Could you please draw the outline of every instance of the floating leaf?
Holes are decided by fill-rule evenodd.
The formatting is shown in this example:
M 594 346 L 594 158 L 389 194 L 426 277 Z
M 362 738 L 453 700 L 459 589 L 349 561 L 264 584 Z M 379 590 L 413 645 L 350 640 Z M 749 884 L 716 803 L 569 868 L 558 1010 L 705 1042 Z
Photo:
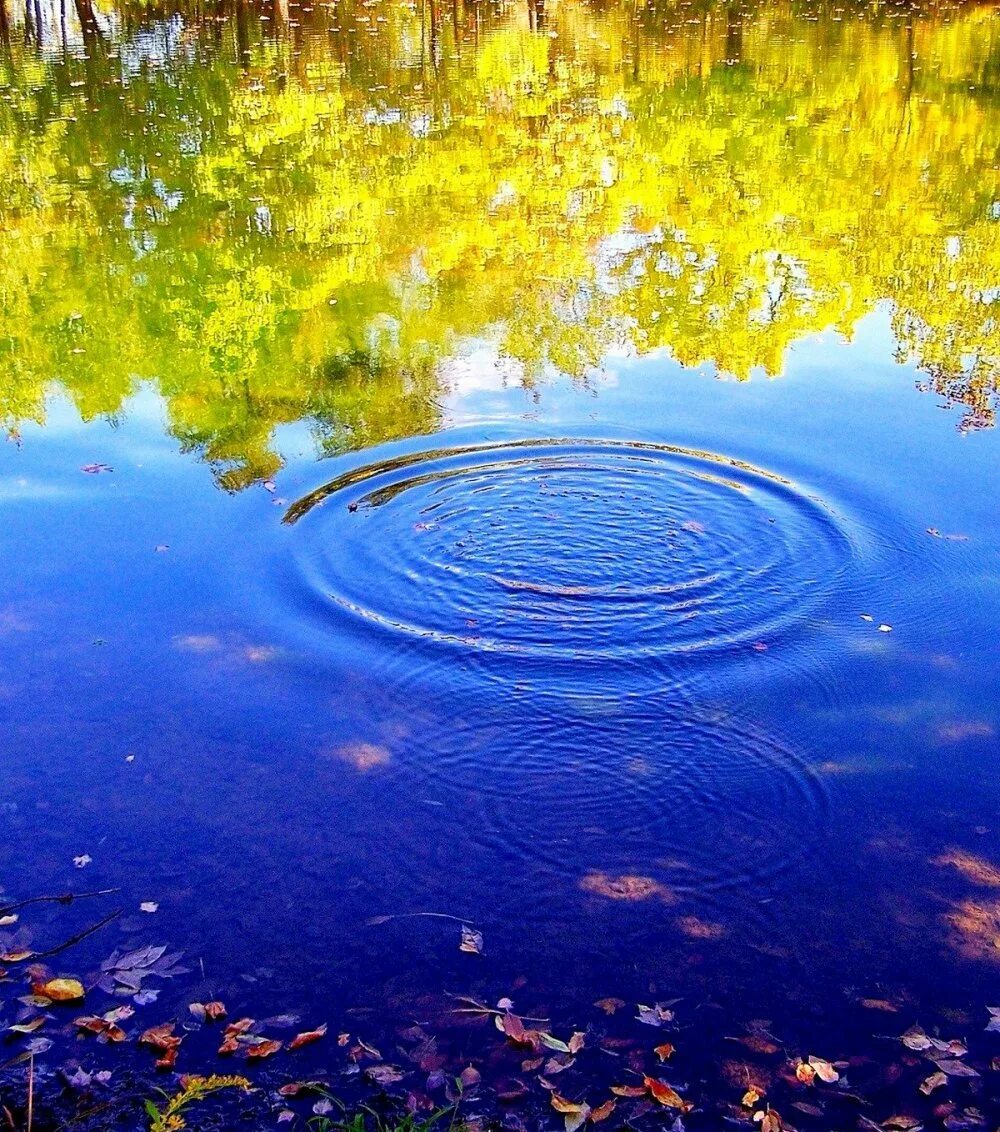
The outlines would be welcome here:
M 89 1016 L 74 1019 L 74 1025 L 81 1031 L 95 1034 L 100 1039 L 108 1042 L 119 1043 L 125 1041 L 127 1036 L 123 1030 L 111 1020 L 105 1017 Z
M 948 1079 L 945 1073 L 939 1071 L 930 1075 L 920 1084 L 919 1089 L 921 1093 L 928 1096 L 937 1089 L 947 1084 Z
M 644 1075 L 644 1083 L 650 1094 L 657 1102 L 664 1106 L 686 1112 L 693 1108 L 693 1104 L 684 1100 L 669 1084 Z
M 932 1042 L 920 1026 L 913 1026 L 901 1036 L 902 1043 L 909 1049 L 918 1052 L 922 1052 L 932 1048 Z
M 590 1123 L 600 1123 L 609 1118 L 615 1110 L 617 1102 L 613 1098 L 598 1107 L 591 1110 L 589 1117 Z
M 7 1028 L 11 1032 L 25 1034 L 31 1033 L 37 1030 L 45 1023 L 46 1019 L 44 1016 L 39 1016 L 26 1023 L 13 1024 Z
M 675 1047 L 671 1043 L 667 1042 L 655 1047 L 654 1051 L 659 1059 L 661 1063 L 667 1061 L 675 1051 Z
M 282 1048 L 283 1044 L 280 1040 L 263 1038 L 248 1047 L 247 1052 L 248 1058 L 256 1060 L 262 1060 L 275 1054 Z
M 938 1059 L 935 1062 L 940 1070 L 950 1076 L 975 1078 L 981 1076 L 978 1072 L 963 1062 L 953 1059 Z
M 325 1023 L 313 1030 L 300 1033 L 293 1038 L 289 1044 L 289 1050 L 296 1050 L 321 1039 L 327 1032 L 327 1026 Z
M 477 955 L 482 953 L 483 945 L 483 936 L 479 931 L 462 924 L 461 931 L 461 938 L 459 946 L 460 951 Z
M 404 1075 L 402 1071 L 396 1067 L 388 1064 L 372 1065 L 365 1071 L 367 1076 L 380 1085 L 386 1085 L 395 1083 L 401 1080 Z
M 674 1011 L 668 1009 L 666 1004 L 658 1003 L 651 1006 L 639 1004 L 637 1008 L 637 1019 L 645 1024 L 657 1027 L 661 1027 L 673 1021 L 675 1017 Z
M 32 984 L 32 992 L 53 1002 L 73 1002 L 83 1000 L 85 993 L 82 983 L 75 979 L 58 978 L 45 982 L 37 982 Z
M 625 1001 L 619 998 L 613 997 L 606 997 L 598 1000 L 593 1004 L 610 1016 L 626 1005 Z
M 648 1093 L 645 1087 L 622 1085 L 624 1086 L 611 1086 L 611 1092 L 616 1095 L 621 1097 L 632 1098 L 643 1097 Z
M 809 1066 L 814 1070 L 816 1076 L 825 1083 L 830 1084 L 838 1081 L 840 1077 L 839 1073 L 831 1063 L 823 1059 L 809 1055 L 808 1062 Z

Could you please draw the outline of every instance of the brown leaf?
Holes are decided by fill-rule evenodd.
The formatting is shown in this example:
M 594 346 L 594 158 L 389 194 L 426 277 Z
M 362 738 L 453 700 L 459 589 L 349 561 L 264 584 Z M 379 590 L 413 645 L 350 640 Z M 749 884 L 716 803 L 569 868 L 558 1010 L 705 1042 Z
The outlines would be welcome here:
M 918 1052 L 925 1051 L 933 1047 L 931 1040 L 919 1026 L 913 1026 L 901 1036 L 901 1042 L 909 1049 Z
M 25 1034 L 31 1033 L 43 1026 L 46 1020 L 45 1016 L 38 1016 L 29 1022 L 18 1024 L 13 1024 L 7 1028 L 11 1032 Z
M 693 1104 L 684 1100 L 671 1086 L 666 1083 L 644 1075 L 644 1083 L 652 1096 L 657 1102 L 665 1106 L 686 1112 L 693 1108 Z
M 838 1081 L 840 1076 L 839 1073 L 831 1063 L 821 1058 L 810 1055 L 808 1059 L 809 1066 L 813 1069 L 815 1076 L 825 1083 L 830 1084 Z
M 617 1096 L 631 1098 L 642 1097 L 646 1095 L 647 1091 L 646 1087 L 632 1086 L 616 1086 L 611 1086 L 611 1092 Z
M 175 1067 L 179 1043 L 179 1038 L 177 1044 L 169 1047 L 163 1051 L 162 1056 L 157 1059 L 154 1064 L 156 1069 L 163 1071 L 171 1070 Z
M 962 1062 L 954 1059 L 940 1059 L 935 1062 L 940 1070 L 949 1076 L 975 1078 L 981 1076 L 978 1072 Z
M 248 1058 L 256 1060 L 262 1060 L 271 1056 L 278 1052 L 284 1046 L 282 1041 L 274 1039 L 261 1039 L 261 1040 L 249 1046 L 247 1050 L 247 1054 Z
M 945 1073 L 939 1071 L 930 1075 L 920 1084 L 919 1088 L 920 1092 L 927 1096 L 937 1089 L 947 1084 L 948 1078 Z
M 593 1123 L 600 1123 L 609 1118 L 615 1110 L 617 1102 L 612 1098 L 598 1107 L 592 1110 L 589 1116 L 589 1120 Z
M 671 1043 L 667 1042 L 655 1047 L 654 1051 L 658 1057 L 661 1063 L 667 1061 L 672 1055 L 676 1048 Z
M 584 1103 L 570 1101 L 553 1092 L 550 1097 L 550 1103 L 555 1110 L 563 1114 L 576 1114 L 585 1110 L 589 1107 Z
M 626 1005 L 625 1001 L 619 998 L 613 997 L 606 997 L 598 1000 L 593 1004 L 610 1016 Z
M 372 1065 L 365 1071 L 367 1076 L 377 1083 L 383 1085 L 392 1084 L 401 1080 L 404 1075 L 397 1067 L 387 1064 Z
M 761 1100 L 761 1094 L 752 1087 L 746 1091 L 741 1100 L 741 1104 L 747 1108 L 752 1108 Z
M 327 1026 L 325 1023 L 314 1030 L 303 1032 L 295 1036 L 289 1044 L 289 1050 L 296 1050 L 321 1039 L 327 1033 Z
M 571 1054 L 578 1054 L 584 1048 L 585 1042 L 585 1034 L 581 1032 L 574 1032 L 571 1036 L 567 1044 L 568 1050 Z
M 78 979 L 57 978 L 44 982 L 37 982 L 32 984 L 32 993 L 46 998 L 53 1002 L 73 1002 L 83 1000 L 85 993 L 84 987 Z
M 459 951 L 478 955 L 482 953 L 483 945 L 483 936 L 479 931 L 462 924 L 461 931 L 461 940 L 459 946 Z
M 12 951 L 0 953 L 0 962 L 15 963 L 21 962 L 34 957 L 35 953 L 29 950 L 14 950 Z
M 181 1038 L 173 1035 L 175 1023 L 164 1023 L 150 1028 L 141 1034 L 138 1040 L 140 1045 L 145 1045 L 157 1050 L 166 1050 L 175 1047 L 180 1044 Z
M 754 1115 L 754 1122 L 760 1124 L 761 1132 L 782 1132 L 783 1124 L 782 1120 L 778 1112 L 773 1109 L 769 1108 Z
M 921 1122 L 917 1119 L 911 1116 L 904 1114 L 895 1114 L 882 1122 L 882 1127 L 897 1132 L 911 1132 L 922 1127 Z
M 898 1007 L 891 1002 L 885 999 L 869 998 L 860 998 L 859 1005 L 866 1009 L 877 1010 L 894 1013 L 898 1013 Z
M 127 1036 L 123 1030 L 107 1017 L 87 1016 L 74 1019 L 74 1024 L 80 1031 L 92 1033 L 107 1041 L 116 1043 L 125 1041 Z

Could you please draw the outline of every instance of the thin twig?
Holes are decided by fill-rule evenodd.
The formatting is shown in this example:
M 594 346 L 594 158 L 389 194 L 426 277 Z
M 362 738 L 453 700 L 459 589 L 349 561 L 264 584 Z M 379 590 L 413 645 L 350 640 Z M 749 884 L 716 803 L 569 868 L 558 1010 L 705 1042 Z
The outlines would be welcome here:
M 119 908 L 95 924 L 78 933 L 65 942 L 49 950 L 33 953 L 31 958 L 47 958 L 58 954 L 70 948 L 96 932 L 119 917 L 125 909 Z
M 33 1120 L 34 1086 L 34 1059 L 32 1055 L 29 1061 L 28 1096 L 27 1105 L 27 1132 L 32 1132 Z
M 47 895 L 35 897 L 0 908 L 0 916 L 12 913 L 29 906 L 40 903 L 53 903 L 70 904 L 76 900 L 97 897 L 115 893 L 120 891 L 117 887 L 103 890 L 83 893 L 68 893 L 56 895 Z
M 423 917 L 444 919 L 463 924 L 468 924 L 472 922 L 467 918 L 458 917 L 453 915 L 431 912 L 413 912 L 406 913 L 383 915 L 370 918 L 365 921 L 365 926 L 375 926 L 399 919 Z

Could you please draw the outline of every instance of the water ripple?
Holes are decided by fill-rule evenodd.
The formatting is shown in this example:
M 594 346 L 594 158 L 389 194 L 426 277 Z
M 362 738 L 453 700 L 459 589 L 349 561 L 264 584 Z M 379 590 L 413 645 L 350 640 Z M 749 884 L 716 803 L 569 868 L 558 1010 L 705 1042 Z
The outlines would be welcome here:
M 661 444 L 549 438 L 415 452 L 350 470 L 290 506 L 284 522 L 302 526 L 293 554 L 308 616 L 322 622 L 344 613 L 399 639 L 401 635 L 464 650 L 562 662 L 582 660 L 629 661 L 716 650 L 776 636 L 802 622 L 839 581 L 854 556 L 851 538 L 832 510 L 785 478 L 730 457 Z

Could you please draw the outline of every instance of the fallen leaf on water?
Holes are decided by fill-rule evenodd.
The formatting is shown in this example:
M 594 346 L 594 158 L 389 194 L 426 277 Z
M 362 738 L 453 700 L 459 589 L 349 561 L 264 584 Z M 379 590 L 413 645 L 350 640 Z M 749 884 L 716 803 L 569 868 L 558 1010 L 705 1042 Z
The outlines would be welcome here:
M 182 1038 L 174 1035 L 175 1023 L 163 1023 L 146 1029 L 139 1037 L 138 1043 L 160 1051 L 174 1048 L 180 1044 Z
M 282 1048 L 283 1044 L 280 1040 L 274 1039 L 262 1039 L 249 1046 L 247 1050 L 247 1054 L 248 1058 L 256 1060 L 262 1060 L 276 1053 Z
M 367 1076 L 380 1085 L 386 1085 L 395 1083 L 403 1079 L 404 1074 L 396 1067 L 388 1064 L 372 1065 L 365 1071 Z
M 941 1071 L 950 1076 L 975 1078 L 981 1076 L 978 1072 L 963 1062 L 952 1059 L 940 1059 L 935 1061 L 935 1063 Z
M 589 1106 L 583 1102 L 572 1102 L 554 1092 L 550 1096 L 550 1102 L 553 1109 L 567 1117 L 580 1118 L 578 1122 L 571 1126 L 578 1128 L 586 1119 L 590 1112 Z M 569 1119 L 567 1120 L 567 1129 L 571 1127 Z
M 693 1108 L 693 1104 L 686 1101 L 667 1083 L 644 1075 L 644 1082 L 651 1096 L 659 1103 L 664 1106 L 686 1112 Z
M 883 623 L 878 626 L 878 631 L 884 633 L 888 633 L 893 631 L 893 627 L 885 623 Z
M 610 1016 L 626 1005 L 625 1001 L 619 998 L 613 997 L 606 997 L 595 1001 L 594 1005 Z
M 574 1032 L 571 1036 L 567 1043 L 570 1054 L 578 1054 L 585 1046 L 586 1035 L 582 1032 Z
M 673 1021 L 675 1017 L 674 1012 L 667 1008 L 666 1004 L 658 1003 L 651 1006 L 637 1004 L 637 1019 L 648 1025 L 660 1027 Z
M 548 1033 L 539 1032 L 538 1037 L 539 1041 L 548 1048 L 555 1050 L 555 1051 L 568 1054 L 570 1051 L 568 1044 Z
M 327 1032 L 327 1026 L 325 1023 L 313 1030 L 300 1033 L 293 1038 L 289 1044 L 289 1050 L 296 1050 L 321 1039 Z
M 477 955 L 482 953 L 483 943 L 483 936 L 479 931 L 462 924 L 461 931 L 461 938 L 459 946 L 460 951 Z
M 901 1041 L 907 1048 L 916 1052 L 922 1052 L 932 1048 L 932 1042 L 920 1026 L 915 1025 L 905 1032 L 901 1037 Z
M 990 1019 L 985 1028 L 986 1032 L 1000 1032 L 1000 1007 L 987 1007 Z
M 829 1062 L 824 1059 L 809 1055 L 808 1063 L 820 1080 L 828 1084 L 839 1081 L 840 1075 L 836 1068 Z
M 782 1132 L 783 1125 L 779 1113 L 775 1110 L 769 1108 L 758 1112 L 754 1116 L 754 1122 L 760 1124 L 761 1132 Z
M 751 1087 L 744 1094 L 741 1100 L 741 1104 L 747 1108 L 752 1108 L 761 1100 L 761 1094 Z
M 795 1066 L 795 1076 L 801 1082 L 808 1085 L 813 1085 L 817 1074 L 814 1068 L 810 1065 L 799 1060 Z
M 16 913 L 7 915 L 0 916 L 0 927 L 9 927 L 18 922 L 19 917 Z
M 159 905 L 158 902 L 148 901 L 140 904 L 140 911 L 150 914 L 158 912 Z
M 31 984 L 33 993 L 46 998 L 53 1002 L 72 1002 L 82 1000 L 85 994 L 84 986 L 76 979 L 57 978 L 46 982 L 39 982 Z
M 109 1042 L 117 1043 L 125 1041 L 127 1036 L 123 1030 L 113 1022 L 104 1017 L 92 1016 L 76 1018 L 73 1023 L 79 1030 L 97 1035 L 99 1039 Z
M 634 1098 L 646 1096 L 647 1090 L 645 1087 L 622 1085 L 624 1086 L 611 1086 L 611 1092 L 620 1097 Z
M 898 1013 L 898 1007 L 888 1000 L 872 998 L 860 998 L 859 1005 L 866 1009 L 877 1010 L 894 1013 Z
M 676 1048 L 671 1043 L 667 1042 L 655 1047 L 654 1051 L 661 1062 L 667 1061 L 672 1055 Z
M 0 953 L 0 962 L 15 963 L 22 962 L 33 957 L 35 953 L 29 950 L 15 950 L 10 952 Z
M 612 1098 L 597 1107 L 591 1110 L 589 1117 L 590 1123 L 600 1123 L 609 1118 L 615 1110 L 617 1102 Z
M 939 1071 L 928 1076 L 919 1086 L 920 1092 L 928 1096 L 935 1090 L 947 1084 L 947 1075 Z
M 911 1132 L 922 1127 L 921 1122 L 917 1119 L 911 1116 L 904 1114 L 895 1114 L 882 1122 L 882 1127 L 897 1132 Z
M 575 1063 L 575 1058 L 568 1054 L 557 1054 L 550 1058 L 546 1061 L 544 1071 L 547 1075 L 552 1076 L 572 1067 Z
M 92 863 L 93 859 L 89 854 L 84 854 L 73 857 L 73 863 L 74 867 L 81 869 Z
M 39 1016 L 27 1023 L 13 1024 L 7 1028 L 11 1032 L 26 1034 L 34 1032 L 42 1026 L 46 1020 L 44 1016 Z
M 954 1057 L 964 1057 L 968 1052 L 967 1047 L 961 1042 L 954 1039 L 947 1041 L 931 1038 L 933 1048 L 939 1053 L 944 1053 Z

